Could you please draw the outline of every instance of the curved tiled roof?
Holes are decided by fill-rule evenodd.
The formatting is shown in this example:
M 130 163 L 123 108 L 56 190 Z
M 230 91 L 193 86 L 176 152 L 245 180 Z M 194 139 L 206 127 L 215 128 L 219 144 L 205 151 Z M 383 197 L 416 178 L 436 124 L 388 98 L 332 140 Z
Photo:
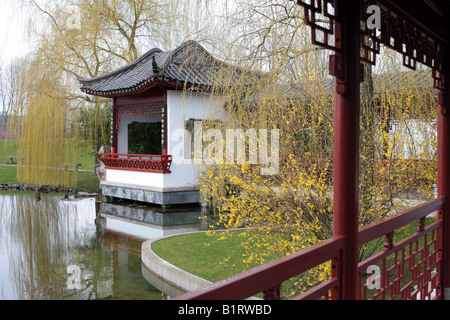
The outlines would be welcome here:
M 90 79 L 77 78 L 81 84 L 81 89 L 84 93 L 108 97 L 116 95 L 133 93 L 138 92 L 146 87 L 152 82 L 156 80 L 181 86 L 188 86 L 209 87 L 222 84 L 237 82 L 244 74 L 243 70 L 237 68 L 217 60 L 201 46 L 196 42 L 191 40 L 185 42 L 175 49 L 171 51 L 163 51 L 157 48 L 152 49 L 134 61 L 119 69 L 109 73 Z M 227 72 L 222 72 L 225 66 Z

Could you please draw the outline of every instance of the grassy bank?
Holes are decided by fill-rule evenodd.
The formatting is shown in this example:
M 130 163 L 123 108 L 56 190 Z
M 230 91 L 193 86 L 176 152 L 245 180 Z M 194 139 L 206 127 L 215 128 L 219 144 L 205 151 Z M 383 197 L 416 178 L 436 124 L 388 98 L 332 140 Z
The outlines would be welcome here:
M 205 233 L 194 233 L 166 238 L 152 243 L 152 250 L 159 256 L 170 263 L 190 273 L 212 282 L 216 282 L 222 280 L 258 266 L 258 263 L 248 264 L 243 262 L 249 253 L 241 244 L 248 239 L 248 232 L 234 231 L 231 236 L 224 239 L 219 235 L 214 235 L 210 236 Z M 299 277 L 295 277 L 286 281 L 283 285 L 281 294 L 283 299 L 289 299 Z M 280 253 L 274 253 L 273 257 L 267 257 L 267 262 L 280 258 Z M 256 297 L 262 298 L 261 292 Z
M 0 184 L 19 184 L 23 182 L 17 180 L 17 159 L 13 160 L 16 165 L 9 165 L 9 156 L 18 156 L 18 140 L 12 139 L 10 140 L 0 140 Z M 67 174 L 77 174 L 77 184 L 76 189 L 88 192 L 99 192 L 99 180 L 94 172 L 80 171 L 76 173 L 71 172 Z M 93 153 L 81 153 L 76 162 L 81 164 L 80 169 L 93 170 L 95 162 L 95 157 Z
M 245 251 L 239 244 L 243 241 L 242 232 L 234 232 L 233 236 L 223 240 L 219 240 L 219 236 L 209 236 L 205 233 L 195 233 L 171 237 L 157 241 L 152 244 L 152 250 L 160 257 L 174 265 L 188 272 L 210 281 L 214 282 L 242 272 L 246 266 L 242 262 Z

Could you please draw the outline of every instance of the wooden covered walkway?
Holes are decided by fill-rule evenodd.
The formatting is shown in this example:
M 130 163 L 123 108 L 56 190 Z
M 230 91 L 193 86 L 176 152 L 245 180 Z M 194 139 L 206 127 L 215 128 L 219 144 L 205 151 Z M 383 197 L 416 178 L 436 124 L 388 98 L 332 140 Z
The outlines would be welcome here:
M 294 299 L 317 299 L 352 300 L 373 298 L 388 299 L 450 299 L 450 132 L 449 87 L 449 44 L 448 13 L 450 0 L 423 0 L 419 1 L 401 0 L 297 0 L 298 5 L 303 6 L 305 22 L 311 27 L 313 43 L 331 50 L 329 65 L 330 74 L 335 77 L 334 121 L 335 129 L 334 154 L 334 188 L 333 237 L 317 245 L 190 293 L 177 297 L 178 300 L 195 299 L 243 299 L 261 292 L 265 299 L 280 299 L 280 287 L 283 282 L 325 262 L 331 261 L 332 271 L 328 280 L 312 288 Z M 407 211 L 360 229 L 358 225 L 360 90 L 362 63 L 375 64 L 382 44 L 403 55 L 403 64 L 414 70 L 417 63 L 428 66 L 431 70 L 438 95 L 438 192 L 437 198 Z M 363 261 L 358 261 L 358 248 L 377 238 L 384 238 L 384 250 Z M 379 287 L 369 297 L 365 275 L 370 265 L 381 265 Z M 416 233 L 398 242 L 393 241 L 393 232 L 415 221 L 418 225 Z M 425 226 L 425 216 L 437 211 L 437 222 Z M 373 24 L 378 20 L 367 21 L 379 17 L 379 25 Z M 394 262 L 387 266 L 387 258 Z

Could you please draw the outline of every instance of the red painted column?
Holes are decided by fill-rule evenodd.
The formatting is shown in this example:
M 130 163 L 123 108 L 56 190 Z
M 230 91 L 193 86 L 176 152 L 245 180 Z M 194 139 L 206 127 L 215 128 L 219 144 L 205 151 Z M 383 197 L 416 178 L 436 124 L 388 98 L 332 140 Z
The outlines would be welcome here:
M 439 212 L 439 219 L 443 222 L 442 233 L 442 269 L 441 271 L 444 299 L 450 300 L 450 203 L 449 199 L 450 195 L 450 120 L 449 97 L 449 56 L 447 47 L 445 56 L 443 60 L 444 66 L 444 89 L 439 91 L 438 129 L 438 197 L 447 197 L 444 209 Z
M 118 137 L 117 136 L 117 132 L 116 128 L 118 119 L 117 112 L 117 98 L 113 97 L 115 98 L 112 98 L 113 106 L 112 105 L 113 111 L 112 109 L 113 124 L 111 129 L 112 131 L 112 140 L 111 153 L 117 153 L 117 141 Z
M 339 270 L 341 282 L 340 298 L 344 300 L 353 300 L 358 298 L 358 277 L 357 273 L 358 253 L 357 241 L 358 231 L 358 201 L 359 179 L 359 141 L 360 119 L 360 37 L 359 32 L 360 24 L 360 1 L 356 0 L 336 1 L 338 15 L 336 40 L 341 46 L 341 52 L 337 53 L 335 62 L 341 64 L 334 70 L 338 70 L 335 83 L 334 120 L 335 129 L 334 146 L 334 197 L 333 220 L 333 235 L 337 237 L 344 237 L 344 245 Z
M 162 131 L 163 129 L 162 135 L 162 139 L 164 139 L 164 143 L 162 147 L 162 155 L 168 155 L 168 123 L 167 119 L 168 115 L 167 113 L 168 111 L 167 94 L 167 90 L 166 88 L 163 95 L 163 99 L 165 102 L 165 107 L 163 107 L 162 111 L 162 115 L 161 119 L 162 123 Z

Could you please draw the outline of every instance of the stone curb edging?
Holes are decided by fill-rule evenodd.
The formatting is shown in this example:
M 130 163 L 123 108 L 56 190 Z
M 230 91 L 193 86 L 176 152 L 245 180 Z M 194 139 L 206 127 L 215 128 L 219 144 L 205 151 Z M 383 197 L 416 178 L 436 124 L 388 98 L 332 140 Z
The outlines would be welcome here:
M 171 237 L 182 235 L 183 234 L 175 234 L 173 235 L 165 236 L 146 241 L 142 244 L 141 251 L 141 260 L 145 267 L 157 276 L 183 292 L 193 291 L 213 283 L 204 279 L 187 272 L 171 264 L 154 253 L 151 247 L 153 242 Z

